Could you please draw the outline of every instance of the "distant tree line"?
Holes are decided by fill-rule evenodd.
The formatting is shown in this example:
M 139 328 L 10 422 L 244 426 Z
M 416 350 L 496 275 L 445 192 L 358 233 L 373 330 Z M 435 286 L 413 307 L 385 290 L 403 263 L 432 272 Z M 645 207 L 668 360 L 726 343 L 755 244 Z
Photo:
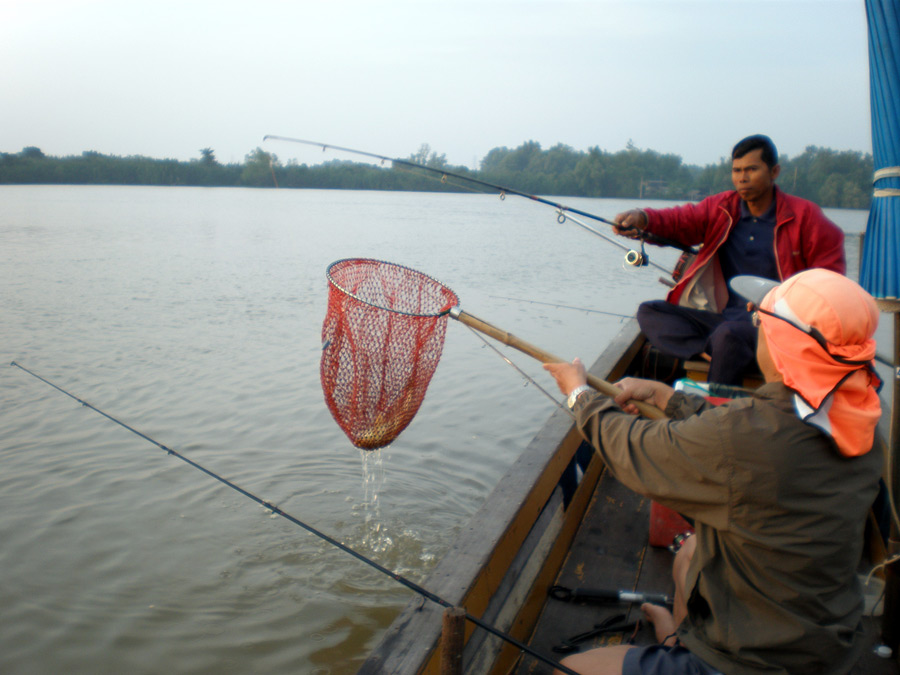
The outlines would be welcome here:
M 136 156 L 120 157 L 88 151 L 77 156 L 59 157 L 46 156 L 38 147 L 27 147 L 18 153 L 0 153 L 0 184 L 79 184 L 259 187 L 466 192 L 475 188 L 470 183 L 395 163 L 384 166 L 339 160 L 311 166 L 291 161 L 283 165 L 274 154 L 257 148 L 247 155 L 242 164 L 220 164 L 211 148 L 203 148 L 198 159 L 183 161 Z M 427 143 L 405 160 L 504 186 L 530 194 L 638 199 L 695 200 L 731 188 L 730 157 L 704 167 L 683 164 L 681 156 L 640 149 L 629 142 L 624 151 L 608 152 L 595 147 L 582 152 L 560 144 L 545 150 L 533 140 L 513 149 L 495 148 L 484 157 L 477 171 L 447 164 L 445 155 L 432 152 Z M 871 196 L 873 161 L 870 154 L 809 146 L 797 157 L 781 156 L 780 186 L 788 192 L 812 200 L 824 207 L 868 209 Z

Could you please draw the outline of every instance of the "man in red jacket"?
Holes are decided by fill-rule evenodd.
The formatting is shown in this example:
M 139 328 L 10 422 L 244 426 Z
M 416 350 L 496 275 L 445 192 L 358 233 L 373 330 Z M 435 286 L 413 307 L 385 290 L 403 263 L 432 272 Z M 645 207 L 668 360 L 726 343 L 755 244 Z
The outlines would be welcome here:
M 664 301 L 642 302 L 636 316 L 649 342 L 663 353 L 683 359 L 701 357 L 710 361 L 709 382 L 740 384 L 745 370 L 753 363 L 757 336 L 742 298 L 729 292 L 727 282 L 736 275 L 751 275 L 782 281 L 807 268 L 824 268 L 844 274 L 846 270 L 842 232 L 814 203 L 782 192 L 774 183 L 780 172 L 775 145 L 766 135 L 754 135 L 741 140 L 732 150 L 732 179 L 735 190 L 711 196 L 698 203 L 664 209 L 635 209 L 616 215 L 616 233 L 634 238 L 645 230 L 688 246 L 700 246 L 699 253 Z

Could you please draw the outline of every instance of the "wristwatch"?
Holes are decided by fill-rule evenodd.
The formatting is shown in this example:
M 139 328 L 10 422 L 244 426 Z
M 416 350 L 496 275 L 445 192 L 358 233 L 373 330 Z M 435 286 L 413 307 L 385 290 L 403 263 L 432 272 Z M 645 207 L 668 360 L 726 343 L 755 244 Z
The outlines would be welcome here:
M 687 539 L 694 535 L 694 530 L 689 530 L 675 535 L 672 543 L 667 548 L 673 553 L 677 553 L 682 547 Z
M 579 395 L 592 388 L 586 384 L 576 387 L 568 396 L 567 401 L 567 405 L 569 409 L 573 409 Z

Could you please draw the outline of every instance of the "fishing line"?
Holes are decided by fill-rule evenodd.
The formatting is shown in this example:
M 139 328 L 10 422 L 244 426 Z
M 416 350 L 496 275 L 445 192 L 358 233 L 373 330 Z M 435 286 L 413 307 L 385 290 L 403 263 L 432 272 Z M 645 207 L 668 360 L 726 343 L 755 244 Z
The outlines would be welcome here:
M 616 227 L 618 223 L 600 216 L 555 202 L 541 197 L 479 179 L 448 171 L 442 168 L 432 167 L 407 160 L 385 156 L 373 153 L 319 142 L 276 135 L 265 135 L 262 141 L 275 140 L 321 147 L 323 152 L 329 148 L 338 151 L 365 156 L 398 165 L 406 166 L 450 177 L 485 187 L 498 192 L 502 200 L 508 194 L 523 197 L 553 207 L 566 214 L 573 213 Z M 638 236 L 643 240 L 661 245 L 675 248 L 684 252 L 696 253 L 692 248 L 658 235 L 641 231 Z
M 455 606 L 451 603 L 398 573 L 392 571 L 321 531 L 309 525 L 267 501 L 143 433 L 14 361 L 9 364 L 21 370 L 134 434 L 218 481 L 272 512 L 347 553 L 427 599 L 447 609 Z M 507 634 L 466 612 L 464 617 L 477 626 L 498 637 L 539 660 L 570 675 L 580 674 L 541 654 Z
M 558 401 L 556 397 L 540 384 L 520 367 L 510 359 L 494 345 L 487 341 L 483 336 L 470 326 L 465 326 L 488 347 L 494 351 L 498 356 L 514 369 L 527 381 L 526 385 L 530 383 L 549 399 L 558 407 L 574 419 L 575 415 L 569 408 Z
M 633 318 L 633 315 L 629 315 L 594 309 L 540 301 L 502 296 L 492 295 L 488 297 L 499 299 L 536 304 L 545 305 L 557 308 L 564 308 L 591 313 L 595 313 L 627 319 Z

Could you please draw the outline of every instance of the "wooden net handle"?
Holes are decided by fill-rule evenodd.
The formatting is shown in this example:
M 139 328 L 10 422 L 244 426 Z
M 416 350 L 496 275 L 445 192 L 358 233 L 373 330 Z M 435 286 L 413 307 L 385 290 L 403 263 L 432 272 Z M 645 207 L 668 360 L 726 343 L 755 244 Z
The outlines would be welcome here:
M 506 345 L 514 348 L 544 363 L 562 363 L 566 361 L 480 319 L 457 308 L 451 311 L 450 316 L 473 329 L 478 331 Z M 591 387 L 608 396 L 613 397 L 621 393 L 620 388 L 587 372 L 587 382 Z M 665 419 L 666 415 L 659 408 L 643 401 L 631 400 L 644 417 L 650 419 Z

